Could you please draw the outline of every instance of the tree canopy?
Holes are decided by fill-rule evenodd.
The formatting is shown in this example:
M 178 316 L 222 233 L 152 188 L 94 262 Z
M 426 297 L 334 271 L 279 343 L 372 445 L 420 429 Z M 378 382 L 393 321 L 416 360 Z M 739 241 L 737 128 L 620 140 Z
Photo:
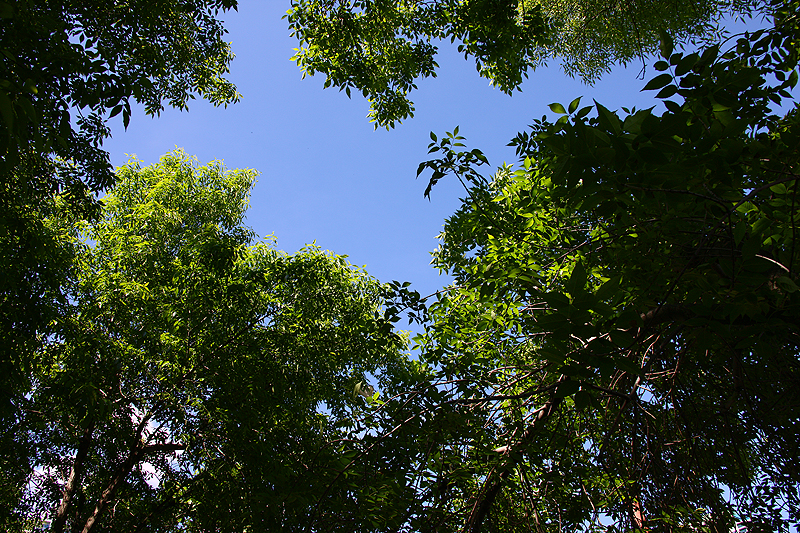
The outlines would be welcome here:
M 419 519 L 432 530 L 509 531 L 615 530 L 728 531 L 738 522 L 752 531 L 787 531 L 800 525 L 800 453 L 797 436 L 800 425 L 800 311 L 797 189 L 800 137 L 797 106 L 790 92 L 798 82 L 798 3 L 776 4 L 774 26 L 692 53 L 676 51 L 665 34 L 655 69 L 660 73 L 646 84 L 666 109 L 610 111 L 598 103 L 583 108 L 579 100 L 549 106 L 562 117 L 552 122 L 544 117 L 512 140 L 521 160 L 517 167 L 501 167 L 490 180 L 479 172 L 486 158 L 477 150 L 466 150 L 458 130 L 432 139 L 431 150 L 438 158 L 420 164 L 420 172 L 432 171 L 431 184 L 453 173 L 468 189 L 462 206 L 446 223 L 433 263 L 456 279 L 426 307 L 406 291 L 404 303 L 427 319 L 427 330 L 419 337 L 420 361 L 430 366 L 437 379 L 409 394 L 426 397 L 432 417 L 416 431 L 430 444 L 419 476 L 429 482 L 419 493 L 431 506 Z M 784 115 L 770 110 L 778 104 L 790 107 Z
M 233 56 L 228 43 L 222 39 L 225 32 L 215 15 L 222 9 L 236 8 L 235 0 L 192 1 L 109 4 L 22 0 L 0 5 L 3 28 L 0 38 L 0 113 L 0 151 L 3 182 L 7 183 L 16 175 L 22 185 L 44 192 L 63 191 L 78 203 L 86 193 L 99 191 L 113 183 L 113 173 L 101 143 L 108 134 L 107 119 L 121 113 L 127 126 L 131 113 L 130 100 L 142 103 L 149 114 L 160 113 L 165 103 L 183 109 L 196 93 L 217 105 L 235 102 L 238 96 L 233 85 L 223 77 Z
M 357 438 L 347 421 L 374 395 L 369 380 L 377 386 L 391 367 L 404 368 L 403 341 L 380 316 L 381 289 L 377 282 L 339 257 L 312 247 L 290 256 L 276 251 L 267 242 L 253 243 L 253 233 L 241 225 L 255 172 L 247 170 L 226 171 L 218 161 L 203 167 L 181 152 L 173 152 L 149 168 L 132 161 L 118 171 L 118 179 L 97 222 L 80 225 L 70 299 L 51 336 L 37 355 L 27 394 L 15 398 L 18 416 L 11 432 L 16 443 L 25 443 L 29 454 L 3 470 L 5 478 L 13 477 L 18 500 L 6 517 L 6 527 L 30 527 L 55 510 L 51 531 L 175 531 L 303 529 L 308 503 L 332 484 L 348 440 Z
M 157 114 L 166 104 L 183 109 L 195 94 L 222 106 L 239 98 L 233 85 L 223 77 L 233 56 L 216 13 L 236 7 L 236 1 L 124 2 L 120 3 L 19 0 L 0 3 L 0 266 L 3 272 L 0 288 L 0 419 L 7 408 L 6 395 L 12 392 L 31 368 L 26 359 L 41 337 L 49 335 L 48 325 L 66 296 L 63 292 L 72 251 L 43 219 L 66 205 L 78 217 L 94 217 L 99 206 L 94 195 L 113 184 L 114 172 L 102 144 L 109 133 L 108 120 L 120 113 L 127 127 L 133 101 L 143 103 L 148 113 Z M 54 195 L 59 195 L 60 208 L 55 207 Z
M 2 184 L 19 225 L 0 235 L 4 253 L 3 348 L 0 420 L 0 525 L 9 530 L 32 530 L 48 518 L 52 531 L 543 531 L 732 531 L 787 531 L 800 527 L 800 310 L 797 187 L 800 158 L 800 110 L 792 93 L 798 83 L 799 0 L 776 0 L 759 8 L 770 15 L 772 26 L 689 51 L 675 49 L 675 28 L 661 26 L 656 74 L 643 88 L 655 92 L 654 108 L 610 110 L 600 104 L 552 103 L 555 120 L 542 117 L 512 140 L 520 160 L 486 177 L 487 157 L 466 145 L 458 129 L 431 138 L 431 159 L 418 167 L 430 179 L 426 196 L 439 181 L 455 175 L 467 189 L 460 208 L 446 222 L 433 263 L 455 282 L 427 299 L 397 281 L 383 286 L 343 258 L 310 246 L 290 256 L 261 241 L 242 223 L 256 172 L 200 163 L 178 150 L 148 168 L 133 159 L 106 183 L 116 183 L 92 217 L 78 207 L 92 189 L 87 168 L 51 148 L 85 133 L 98 154 L 107 116 L 127 110 L 127 98 L 84 104 L 96 125 L 47 133 L 27 114 L 28 129 L 14 130 L 24 109 L 40 101 L 35 85 L 4 85 L 8 145 L 19 148 Z M 489 76 L 513 88 L 535 62 L 583 48 L 557 25 L 543 2 L 298 2 L 288 16 L 303 43 L 297 60 L 344 89 L 359 88 L 390 113 L 412 112 L 406 96 L 419 72 L 435 73 L 434 39 L 457 38 Z M 177 107 L 192 93 L 232 95 L 211 59 L 211 86 L 156 69 L 168 85 L 178 79 Z M 579 61 L 622 60 L 625 48 L 605 23 Z M 8 19 L 34 15 L 56 28 L 72 11 L 28 5 L 0 11 Z M 424 326 L 411 358 L 393 325 L 405 311 Z M 153 13 L 177 17 L 190 41 L 196 5 L 153 5 Z M 95 81 L 105 83 L 141 72 L 112 53 Z M 678 20 L 687 36 L 725 6 L 716 4 Z M 60 29 L 55 42 L 94 55 L 99 45 Z M 60 96 L 69 104 L 92 73 L 79 72 Z M 80 195 L 59 184 L 61 169 L 73 169 Z M 153 87 L 155 108 L 171 99 Z M 147 8 L 128 22 L 147 21 Z M 202 14 L 226 6 L 202 4 Z M 146 72 L 133 87 L 149 87 Z M 640 6 L 655 17 L 662 9 Z
M 507 94 L 519 87 L 530 70 L 558 59 L 567 73 L 592 82 L 617 63 L 625 63 L 642 58 L 655 50 L 659 41 L 659 31 L 667 31 L 675 38 L 684 40 L 710 35 L 720 14 L 748 12 L 755 2 L 706 0 L 641 2 L 525 0 L 440 0 L 425 2 L 402 0 L 385 1 L 368 0 L 294 0 L 287 16 L 291 30 L 301 44 L 294 58 L 305 75 L 320 73 L 326 75 L 325 88 L 332 85 L 349 94 L 354 89 L 370 101 L 370 118 L 377 127 L 393 127 L 397 121 L 413 116 L 414 107 L 407 94 L 416 87 L 416 79 L 436 76 L 435 54 L 440 41 L 459 41 L 458 50 L 475 59 L 478 72 Z

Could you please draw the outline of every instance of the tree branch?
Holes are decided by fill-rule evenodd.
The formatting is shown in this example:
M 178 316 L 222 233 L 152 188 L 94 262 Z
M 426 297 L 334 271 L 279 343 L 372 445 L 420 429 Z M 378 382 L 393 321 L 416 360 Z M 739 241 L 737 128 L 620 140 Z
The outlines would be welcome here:
M 102 513 L 115 494 L 120 485 L 123 483 L 134 467 L 144 456 L 150 453 L 178 451 L 186 448 L 184 444 L 170 443 L 165 443 L 149 445 L 144 445 L 141 439 L 141 434 L 147 421 L 150 419 L 150 415 L 146 415 L 142 420 L 138 426 L 137 431 L 139 440 L 133 445 L 127 458 L 124 463 L 120 466 L 113 478 L 101 495 L 92 514 L 85 523 L 82 533 L 90 533 L 93 529 Z
M 131 451 L 127 458 L 117 471 L 114 477 L 101 495 L 92 514 L 85 523 L 82 533 L 90 533 L 96 524 L 99 517 L 114 495 L 119 486 L 125 479 L 132 469 L 135 464 L 139 462 L 143 454 L 143 447 L 138 443 Z
M 70 506 L 76 489 L 80 484 L 83 471 L 83 465 L 91 445 L 94 426 L 93 421 L 84 431 L 79 442 L 77 453 L 68 479 L 63 491 L 62 499 L 59 506 L 51 526 L 53 533 L 61 533 L 63 532 Z
M 528 426 L 519 440 L 515 443 L 506 447 L 503 452 L 504 463 L 489 473 L 481 491 L 478 496 L 465 526 L 465 531 L 471 533 L 479 533 L 483 522 L 497 496 L 519 460 L 514 458 L 522 456 L 520 451 L 531 439 L 539 428 L 552 414 L 559 406 L 563 399 L 555 396 L 556 389 L 543 407 L 539 409 L 535 418 Z M 562 376 L 556 383 L 562 383 L 568 380 L 567 376 Z

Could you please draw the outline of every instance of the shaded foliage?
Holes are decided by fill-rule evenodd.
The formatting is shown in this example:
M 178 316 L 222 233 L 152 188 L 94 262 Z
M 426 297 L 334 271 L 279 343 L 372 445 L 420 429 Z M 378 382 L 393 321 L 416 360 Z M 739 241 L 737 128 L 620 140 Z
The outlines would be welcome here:
M 410 529 L 424 531 L 530 531 L 597 530 L 729 531 L 737 522 L 753 530 L 787 531 L 800 525 L 800 470 L 797 434 L 800 422 L 800 342 L 797 227 L 800 220 L 797 198 L 800 127 L 792 90 L 798 82 L 798 4 L 774 3 L 774 26 L 692 53 L 674 51 L 671 38 L 664 34 L 656 75 L 646 86 L 666 109 L 610 111 L 601 105 L 551 104 L 558 120 L 540 119 L 512 141 L 520 158 L 518 167 L 503 167 L 489 180 L 479 170 L 487 162 L 479 150 L 467 150 L 457 130 L 432 139 L 430 149 L 438 158 L 422 163 L 418 172 L 432 171 L 430 186 L 453 174 L 468 188 L 462 207 L 447 220 L 433 264 L 455 277 L 454 284 L 425 301 L 399 285 L 393 288 L 398 313 L 406 305 L 428 326 L 419 338 L 420 360 L 433 379 L 403 396 L 396 406 L 419 405 L 413 430 L 421 444 L 416 450 L 415 495 L 403 503 L 414 508 Z M 789 110 L 782 116 L 772 111 L 778 104 Z

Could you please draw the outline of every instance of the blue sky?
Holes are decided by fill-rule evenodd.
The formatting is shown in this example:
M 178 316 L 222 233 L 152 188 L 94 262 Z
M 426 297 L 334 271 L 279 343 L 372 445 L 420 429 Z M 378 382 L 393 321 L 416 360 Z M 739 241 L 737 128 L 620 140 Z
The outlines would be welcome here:
M 146 164 L 155 163 L 161 155 L 178 147 L 205 163 L 218 158 L 229 168 L 253 168 L 261 172 L 252 195 L 247 222 L 260 236 L 275 235 L 278 248 L 292 253 L 313 240 L 324 249 L 348 255 L 351 262 L 383 281 L 409 281 L 423 294 L 428 294 L 448 283 L 428 263 L 445 218 L 456 210 L 463 191 L 454 178 L 441 181 L 433 190 L 431 202 L 423 198 L 426 179 L 415 180 L 417 165 L 428 158 L 429 131 L 441 134 L 459 125 L 469 147 L 481 148 L 491 162 L 487 174 L 505 161 L 514 162 L 514 152 L 505 144 L 534 119 L 549 112 L 548 103 L 567 103 L 581 95 L 588 106 L 593 98 L 609 108 L 654 106 L 652 93 L 639 93 L 646 82 L 639 77 L 642 65 L 637 63 L 626 69 L 618 67 L 592 88 L 563 74 L 557 65 L 532 72 L 520 91 L 509 97 L 478 76 L 472 60 L 465 60 L 448 41 L 440 46 L 438 78 L 419 81 L 419 89 L 410 96 L 417 106 L 415 116 L 390 131 L 376 129 L 367 121 L 368 103 L 354 92 L 352 99 L 335 89 L 323 89 L 323 76 L 302 78 L 297 65 L 290 60 L 297 43 L 282 18 L 290 2 L 243 0 L 237 12 L 222 13 L 235 56 L 230 76 L 244 99 L 228 108 L 217 108 L 195 99 L 186 113 L 168 109 L 157 119 L 136 111 L 126 132 L 117 117 L 112 123 L 112 137 L 105 144 L 115 166 L 124 164 L 132 153 Z

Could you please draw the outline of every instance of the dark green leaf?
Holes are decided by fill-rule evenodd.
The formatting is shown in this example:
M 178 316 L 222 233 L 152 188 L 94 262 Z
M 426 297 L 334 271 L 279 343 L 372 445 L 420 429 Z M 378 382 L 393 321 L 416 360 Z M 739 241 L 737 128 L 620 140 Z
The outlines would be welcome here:
M 620 288 L 621 280 L 622 279 L 620 275 L 617 275 L 605 282 L 595 293 L 596 297 L 600 300 L 606 300 L 612 298 L 616 296 Z
M 660 89 L 665 86 L 672 82 L 673 78 L 672 74 L 665 73 L 657 76 L 649 81 L 642 90 L 653 90 Z
M 634 338 L 631 333 L 625 330 L 616 329 L 611 331 L 610 334 L 611 340 L 618 346 L 622 348 L 630 348 L 635 342 Z
M 564 398 L 572 395 L 576 393 L 580 388 L 580 384 L 576 381 L 568 380 L 560 382 L 554 395 L 555 398 Z
M 608 130 L 616 134 L 621 133 L 621 125 L 622 123 L 617 115 L 595 101 L 595 105 L 598 111 L 598 118 L 601 124 Z
M 573 399 L 575 407 L 578 411 L 582 411 L 588 407 L 592 405 L 592 398 L 591 394 L 584 390 L 579 390 L 574 394 Z
M 681 110 L 681 106 L 677 103 L 673 101 L 667 100 L 663 102 L 663 103 L 668 110 L 672 113 L 679 113 Z
M 662 58 L 668 59 L 672 54 L 674 47 L 674 43 L 672 37 L 664 30 L 660 30 L 660 54 Z
M 790 74 L 788 80 L 787 85 L 792 88 L 796 87 L 798 83 L 798 72 L 797 70 L 793 70 Z
M 575 265 L 566 286 L 567 292 L 574 296 L 583 291 L 587 281 L 587 275 L 582 263 L 579 260 Z
M 663 99 L 669 98 L 678 92 L 678 87 L 674 85 L 668 85 L 662 89 L 657 93 L 656 98 Z
M 3 118 L 7 128 L 12 131 L 14 120 L 14 113 L 11 100 L 9 99 L 7 94 L 2 90 L 0 90 L 0 113 L 2 113 Z

